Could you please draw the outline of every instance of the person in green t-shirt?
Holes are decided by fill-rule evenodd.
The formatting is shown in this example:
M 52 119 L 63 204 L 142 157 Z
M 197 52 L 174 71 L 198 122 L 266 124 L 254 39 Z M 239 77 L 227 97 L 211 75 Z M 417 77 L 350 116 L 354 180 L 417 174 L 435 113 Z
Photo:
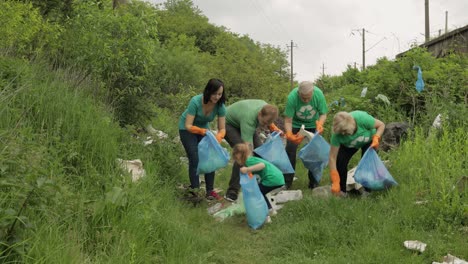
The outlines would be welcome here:
M 218 132 L 216 136 L 219 143 L 224 137 L 226 132 L 225 127 L 225 117 L 226 113 L 225 102 L 224 83 L 218 79 L 210 79 L 207 84 L 203 93 L 192 97 L 187 108 L 180 117 L 178 125 L 180 138 L 187 155 L 189 162 L 189 173 L 190 187 L 189 192 L 193 199 L 201 199 L 199 185 L 199 176 L 196 172 L 199 161 L 198 154 L 198 145 L 201 140 L 209 128 L 208 124 L 217 116 Z M 222 197 L 214 191 L 214 180 L 215 172 L 205 173 L 206 193 L 206 198 L 212 200 L 222 200 Z
M 282 173 L 276 166 L 269 162 L 261 158 L 252 156 L 252 151 L 251 146 L 247 143 L 241 143 L 235 145 L 232 152 L 232 156 L 236 163 L 240 165 L 240 172 L 242 173 L 251 175 L 252 173 L 259 175 L 260 179 L 260 183 L 258 185 L 260 190 L 263 195 L 268 207 L 270 215 L 275 215 L 276 211 L 272 207 L 266 195 L 268 193 L 275 189 L 282 187 L 285 183 L 284 178 Z
M 336 195 L 342 195 L 346 193 L 346 187 L 348 164 L 353 155 L 361 148 L 361 158 L 369 147 L 377 149 L 379 145 L 380 140 L 385 128 L 385 124 L 381 121 L 375 118 L 363 111 L 354 111 L 352 112 L 339 112 L 334 116 L 333 123 L 331 141 L 331 147 L 329 157 L 329 162 L 330 176 L 332 183 L 332 193 Z
M 232 148 L 239 143 L 249 143 L 254 149 L 261 145 L 261 141 L 256 133 L 257 126 L 268 130 L 283 132 L 272 123 L 278 118 L 278 107 L 268 104 L 264 100 L 248 99 L 239 101 L 227 107 L 226 120 L 226 134 L 225 138 Z M 240 165 L 234 162 L 228 188 L 226 192 L 225 199 L 229 201 L 233 201 L 237 200 L 239 189 L 240 191 L 240 175 L 239 173 Z
M 295 170 L 296 164 L 296 154 L 299 143 L 300 144 L 304 137 L 297 134 L 303 124 L 306 130 L 313 133 L 317 132 L 322 133 L 324 124 L 327 116 L 328 109 L 326 101 L 322 91 L 311 82 L 307 81 L 299 83 L 299 86 L 294 89 L 289 93 L 285 110 L 284 126 L 287 140 L 286 151 L 292 166 Z M 309 188 L 313 189 L 318 186 L 318 184 L 314 177 L 312 172 L 308 170 Z M 293 173 L 289 174 L 285 174 L 286 187 L 289 189 L 291 186 L 295 175 Z

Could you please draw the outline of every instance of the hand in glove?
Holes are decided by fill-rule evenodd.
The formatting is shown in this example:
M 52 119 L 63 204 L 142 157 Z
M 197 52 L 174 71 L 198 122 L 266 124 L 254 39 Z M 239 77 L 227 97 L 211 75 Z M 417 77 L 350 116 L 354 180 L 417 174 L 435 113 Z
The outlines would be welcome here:
M 268 128 L 270 128 L 268 129 L 272 132 L 276 132 L 275 131 L 279 133 L 281 135 L 283 135 L 284 134 L 282 130 L 277 127 L 274 123 L 271 123 Z
M 304 138 L 304 136 L 296 134 L 294 134 L 290 131 L 289 130 L 286 134 L 286 139 L 295 144 L 300 144 L 301 142 Z
M 375 149 L 377 149 L 379 146 L 380 139 L 381 137 L 377 135 L 374 135 L 372 138 L 372 142 L 370 146 L 371 147 Z
M 194 134 L 198 134 L 204 136 L 206 133 L 207 129 L 202 128 L 195 126 L 192 125 L 189 129 L 189 133 L 190 132 Z
M 323 128 L 323 122 L 319 120 L 317 120 L 316 123 L 316 131 L 320 134 L 322 134 L 324 129 Z
M 330 176 L 332 183 L 332 185 L 331 190 L 333 194 L 338 195 L 340 194 L 340 177 L 338 171 L 335 169 L 330 171 Z

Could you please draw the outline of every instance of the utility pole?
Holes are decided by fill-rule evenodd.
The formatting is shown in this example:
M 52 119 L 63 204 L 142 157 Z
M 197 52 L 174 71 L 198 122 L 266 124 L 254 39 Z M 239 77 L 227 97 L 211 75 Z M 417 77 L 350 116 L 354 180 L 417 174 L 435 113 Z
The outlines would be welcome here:
M 425 42 L 427 42 L 430 40 L 430 36 L 429 19 L 429 0 L 425 0 Z
M 291 89 L 294 88 L 293 70 L 293 48 L 298 46 L 296 44 L 295 46 L 293 40 L 291 40 L 291 46 L 287 46 L 289 49 L 290 47 L 290 53 L 291 67 L 291 71 L 290 75 L 291 74 L 290 78 L 291 84 Z
M 448 31 L 448 11 L 446 11 L 445 14 L 445 35 Z
M 363 27 L 362 32 L 362 71 L 366 70 L 365 69 L 365 30 Z
M 324 70 L 326 69 L 323 62 L 322 65 L 322 77 L 325 75 Z

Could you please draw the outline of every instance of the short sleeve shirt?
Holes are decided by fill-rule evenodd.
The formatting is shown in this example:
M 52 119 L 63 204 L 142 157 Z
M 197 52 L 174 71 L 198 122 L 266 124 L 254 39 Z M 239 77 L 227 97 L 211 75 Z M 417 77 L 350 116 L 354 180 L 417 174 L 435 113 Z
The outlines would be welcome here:
M 202 128 L 209 128 L 209 122 L 212 122 L 216 116 L 220 117 L 224 117 L 226 114 L 226 108 L 224 104 L 216 104 L 211 113 L 207 115 L 204 115 L 202 107 L 202 94 L 200 94 L 191 98 L 191 99 L 187 108 L 180 117 L 178 126 L 180 130 L 185 130 L 185 123 L 187 114 L 194 115 L 194 120 L 193 125 Z
M 247 158 L 246 162 L 246 166 L 251 166 L 255 165 L 259 163 L 263 163 L 265 166 L 265 168 L 259 171 L 253 171 L 253 174 L 257 174 L 260 176 L 262 185 L 271 187 L 276 186 L 284 185 L 285 184 L 284 177 L 282 173 L 276 166 L 269 162 L 263 159 L 257 157 L 251 156 Z
M 371 142 L 372 136 L 376 133 L 375 124 L 375 119 L 370 115 L 366 112 L 362 111 L 354 111 L 350 113 L 356 123 L 357 129 L 355 133 L 351 135 L 332 134 L 330 142 L 332 146 L 338 146 L 342 145 L 349 148 L 360 148 Z
M 266 103 L 266 102 L 262 100 L 250 99 L 239 101 L 227 107 L 226 119 L 226 123 L 240 130 L 241 138 L 245 142 L 253 143 L 253 137 L 255 133 L 256 129 L 258 125 L 258 114 Z
M 292 128 L 300 128 L 303 124 L 307 128 L 317 128 L 315 123 L 319 118 L 319 116 L 328 113 L 328 107 L 324 96 L 322 91 L 318 87 L 314 86 L 314 90 L 313 95 L 309 103 L 304 103 L 300 98 L 297 87 L 290 92 L 288 96 L 285 111 L 284 113 L 286 117 L 292 118 Z

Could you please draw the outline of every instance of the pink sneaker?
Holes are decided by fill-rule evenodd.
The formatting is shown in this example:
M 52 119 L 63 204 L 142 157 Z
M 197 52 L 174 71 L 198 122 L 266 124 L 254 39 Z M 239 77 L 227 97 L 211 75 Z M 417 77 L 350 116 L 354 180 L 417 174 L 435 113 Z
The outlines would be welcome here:
M 216 200 L 220 201 L 224 199 L 218 194 L 218 193 L 213 190 L 213 191 L 210 192 L 206 194 L 206 199 L 211 200 Z

